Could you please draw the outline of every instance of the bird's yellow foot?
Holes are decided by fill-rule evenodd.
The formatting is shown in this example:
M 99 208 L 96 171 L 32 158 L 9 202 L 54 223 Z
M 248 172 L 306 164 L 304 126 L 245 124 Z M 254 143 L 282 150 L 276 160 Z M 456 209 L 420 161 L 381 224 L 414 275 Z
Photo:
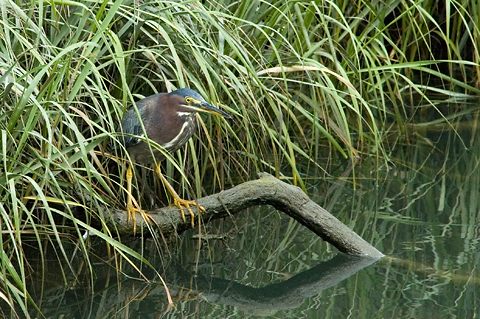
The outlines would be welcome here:
M 135 234 L 136 230 L 136 214 L 137 212 L 144 213 L 143 211 L 137 208 L 133 205 L 131 204 L 127 204 L 126 210 L 127 212 L 127 225 L 130 221 L 130 219 L 132 220 L 133 224 L 133 231 Z
M 157 175 L 173 198 L 173 204 L 180 209 L 182 215 L 182 219 L 185 223 L 186 219 L 183 211 L 184 207 L 187 209 L 191 217 L 191 222 L 192 228 L 194 225 L 194 220 L 195 216 L 190 206 L 196 206 L 201 211 L 206 212 L 205 208 L 193 201 L 186 200 L 181 198 L 174 189 L 161 172 L 161 167 L 159 162 L 155 169 Z
M 127 223 L 129 223 L 131 217 L 133 224 L 133 232 L 135 235 L 136 231 L 136 224 L 137 226 L 136 219 L 136 214 L 137 212 L 141 214 L 147 223 L 149 223 L 153 222 L 153 217 L 151 216 L 143 210 L 138 208 L 131 204 L 127 204 L 126 210 L 127 212 Z
M 190 205 L 195 206 L 201 211 L 205 212 L 206 211 L 204 207 L 193 201 L 186 200 L 181 198 L 177 195 L 178 196 L 174 196 L 174 200 L 173 205 L 174 205 L 180 209 L 183 221 L 186 221 L 185 215 L 183 211 L 185 207 L 189 213 L 191 217 L 191 224 L 193 228 L 194 224 L 195 215 L 192 210 L 190 206 Z

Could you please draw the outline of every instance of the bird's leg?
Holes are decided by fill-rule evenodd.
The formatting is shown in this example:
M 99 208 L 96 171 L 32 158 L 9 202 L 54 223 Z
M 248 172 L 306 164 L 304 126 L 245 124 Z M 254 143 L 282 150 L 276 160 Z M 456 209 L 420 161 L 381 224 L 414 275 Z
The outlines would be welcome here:
M 162 182 L 166 188 L 173 198 L 174 202 L 173 204 L 180 209 L 182 216 L 183 221 L 186 221 L 184 212 L 183 211 L 184 207 L 186 208 L 191 216 L 191 222 L 192 228 L 194 225 L 194 220 L 195 216 L 190 206 L 191 205 L 197 206 L 198 210 L 205 212 L 205 208 L 193 201 L 186 200 L 181 198 L 174 189 L 161 172 L 161 164 L 157 163 L 155 171 Z
M 127 204 L 126 208 L 127 212 L 127 224 L 129 221 L 131 216 L 133 222 L 134 234 L 136 231 L 136 220 L 135 213 L 139 210 L 132 205 L 133 198 L 132 191 L 132 182 L 133 174 L 131 165 L 129 163 L 128 168 L 126 173 L 127 185 Z
M 149 223 L 154 219 L 144 211 L 140 209 L 132 194 L 132 184 L 133 174 L 132 167 L 133 166 L 129 165 L 126 173 L 127 185 L 127 204 L 126 208 L 127 212 L 127 224 L 131 216 L 133 224 L 133 233 L 136 234 L 136 211 L 142 214 L 146 222 Z M 135 200 L 135 206 L 133 203 Z

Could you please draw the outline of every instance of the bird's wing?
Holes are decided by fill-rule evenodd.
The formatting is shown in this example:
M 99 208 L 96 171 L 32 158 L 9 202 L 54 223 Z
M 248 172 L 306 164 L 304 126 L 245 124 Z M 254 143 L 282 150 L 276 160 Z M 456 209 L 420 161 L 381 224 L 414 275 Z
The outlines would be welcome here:
M 135 136 L 143 136 L 144 131 L 143 130 L 136 111 L 134 107 L 131 107 L 127 112 L 121 121 L 120 126 L 117 132 L 119 136 L 118 140 L 126 149 L 143 141 Z M 159 96 L 164 94 L 156 94 L 136 102 L 136 107 L 141 120 L 144 124 L 147 123 L 147 116 L 150 109 L 155 107 L 158 100 Z M 119 144 L 115 145 L 115 149 L 119 149 Z
M 143 130 L 134 107 L 131 107 L 127 112 L 121 122 L 120 127 L 117 133 L 119 134 L 119 142 L 126 148 L 132 146 L 141 142 L 141 140 L 134 136 L 139 136 L 143 135 Z M 145 107 L 141 108 L 137 106 L 141 119 L 145 124 Z

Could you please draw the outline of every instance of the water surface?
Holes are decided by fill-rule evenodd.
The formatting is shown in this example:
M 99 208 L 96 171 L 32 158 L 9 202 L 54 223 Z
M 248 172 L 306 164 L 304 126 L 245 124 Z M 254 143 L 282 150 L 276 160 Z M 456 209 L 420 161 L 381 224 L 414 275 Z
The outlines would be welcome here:
M 344 256 L 333 247 L 286 215 L 267 206 L 255 207 L 228 218 L 210 223 L 182 234 L 168 245 L 152 240 L 131 240 L 128 245 L 140 252 L 145 247 L 145 256 L 161 274 L 174 301 L 174 307 L 168 307 L 166 290 L 159 277 L 146 267 L 140 265 L 151 283 L 147 285 L 127 262 L 112 258 L 109 264 L 94 261 L 95 286 L 85 285 L 91 278 L 76 278 L 77 282 L 68 287 L 64 286 L 55 266 L 43 276 L 43 294 L 34 298 L 43 298 L 42 309 L 47 316 L 63 315 L 79 318 L 303 318 L 477 318 L 480 312 L 480 280 L 476 269 L 480 267 L 479 234 L 480 148 L 476 139 L 460 139 L 457 135 L 444 133 L 420 138 L 413 145 L 397 147 L 397 151 L 378 171 L 375 164 L 366 160 L 353 166 L 346 161 L 331 171 L 338 172 L 337 176 L 307 179 L 309 196 L 385 254 L 385 258 L 373 263 Z M 92 239 L 92 252 L 103 256 L 107 253 L 101 239 Z M 116 263 L 121 264 L 125 275 L 118 277 L 114 269 Z

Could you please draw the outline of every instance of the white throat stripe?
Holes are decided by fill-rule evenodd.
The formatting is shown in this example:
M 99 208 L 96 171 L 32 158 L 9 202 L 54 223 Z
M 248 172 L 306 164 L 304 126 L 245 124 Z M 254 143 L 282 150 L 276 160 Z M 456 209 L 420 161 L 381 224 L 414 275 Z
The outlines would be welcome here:
M 171 148 L 172 146 L 176 145 L 177 141 L 181 138 L 184 131 L 187 127 L 191 124 L 190 121 L 185 121 L 181 129 L 175 138 L 174 138 L 169 142 L 163 145 L 164 148 L 167 149 Z M 189 112 L 188 114 L 190 114 Z

